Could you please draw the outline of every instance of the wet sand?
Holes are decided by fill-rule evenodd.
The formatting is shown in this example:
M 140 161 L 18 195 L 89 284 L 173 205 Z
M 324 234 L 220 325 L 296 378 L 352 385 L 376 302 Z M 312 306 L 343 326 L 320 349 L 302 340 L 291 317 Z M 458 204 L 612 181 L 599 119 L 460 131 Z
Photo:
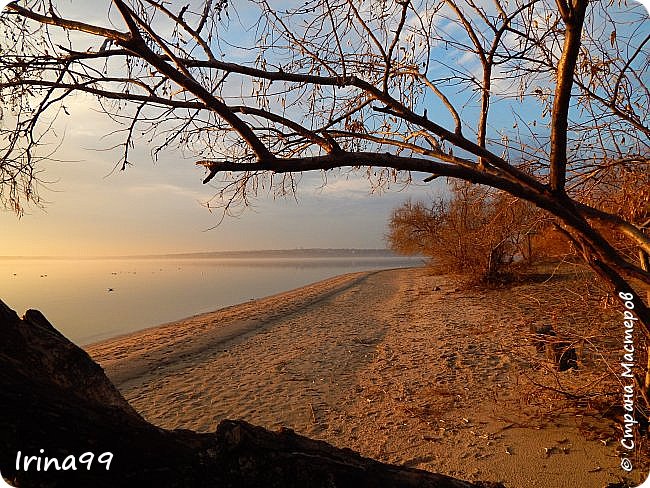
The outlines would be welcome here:
M 589 374 L 587 359 L 582 370 L 553 373 L 539 367 L 526 325 L 540 312 L 515 305 L 516 299 L 535 291 L 534 285 L 507 292 L 462 288 L 454 276 L 436 275 L 424 267 L 351 274 L 330 279 L 297 290 L 227 308 L 85 347 L 138 412 L 160 427 L 212 431 L 223 418 L 242 419 L 274 430 L 282 426 L 383 461 L 432 471 L 471 480 L 503 481 L 508 487 L 599 487 L 623 479 L 614 424 L 590 411 L 536 392 L 531 383 L 555 374 L 568 383 Z M 645 476 L 637 469 L 628 478 L 640 481 Z

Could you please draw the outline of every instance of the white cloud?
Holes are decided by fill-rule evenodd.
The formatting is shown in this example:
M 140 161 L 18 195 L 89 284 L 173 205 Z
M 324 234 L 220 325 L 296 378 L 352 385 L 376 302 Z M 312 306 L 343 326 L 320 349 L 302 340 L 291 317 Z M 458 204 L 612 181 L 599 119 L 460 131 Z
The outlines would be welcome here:
M 341 197 L 359 199 L 357 198 L 367 198 L 372 191 L 371 185 L 367 178 L 361 176 L 354 175 L 347 177 L 340 177 L 328 180 L 322 187 L 313 190 L 313 194 L 317 196 L 339 198 Z
M 126 191 L 131 194 L 142 197 L 163 196 L 171 194 L 194 199 L 200 201 L 204 201 L 213 196 L 207 192 L 202 192 L 192 189 L 168 183 L 162 183 L 143 183 L 127 187 Z

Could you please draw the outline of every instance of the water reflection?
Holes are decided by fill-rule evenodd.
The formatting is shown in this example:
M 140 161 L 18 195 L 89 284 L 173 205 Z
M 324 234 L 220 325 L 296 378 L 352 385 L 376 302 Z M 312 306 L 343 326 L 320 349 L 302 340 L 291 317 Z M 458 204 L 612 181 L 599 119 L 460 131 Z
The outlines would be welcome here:
M 114 336 L 288 290 L 340 274 L 358 271 L 420 265 L 419 259 L 350 257 L 346 258 L 214 259 L 63 259 L 0 259 L 0 298 L 21 315 L 28 308 L 40 309 L 56 327 L 75 343 L 83 345 Z

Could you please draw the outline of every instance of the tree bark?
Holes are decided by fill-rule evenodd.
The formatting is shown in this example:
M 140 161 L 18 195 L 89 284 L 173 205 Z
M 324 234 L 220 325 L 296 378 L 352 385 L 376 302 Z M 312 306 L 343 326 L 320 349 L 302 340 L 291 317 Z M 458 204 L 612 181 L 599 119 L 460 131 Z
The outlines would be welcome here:
M 565 192 L 567 158 L 567 143 L 568 117 L 573 85 L 574 73 L 580 48 L 582 29 L 588 0 L 569 0 L 569 4 L 564 4 L 564 0 L 557 0 L 565 25 L 565 38 L 561 57 L 557 68 L 555 94 L 551 116 L 552 120 L 550 140 L 551 147 L 550 158 L 550 184 L 553 191 L 561 195 Z

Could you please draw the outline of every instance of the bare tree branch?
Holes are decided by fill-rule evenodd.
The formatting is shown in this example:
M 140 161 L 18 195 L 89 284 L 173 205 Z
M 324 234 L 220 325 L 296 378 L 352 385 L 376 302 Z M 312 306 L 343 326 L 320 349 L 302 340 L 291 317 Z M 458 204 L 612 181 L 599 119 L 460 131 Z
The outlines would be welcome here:
M 268 0 L 256 0 L 247 5 L 258 17 L 253 31 L 234 36 L 226 19 L 220 20 L 228 1 L 188 0 L 187 5 L 150 0 L 111 0 L 112 13 L 96 23 L 75 19 L 73 14 L 60 14 L 50 1 L 32 0 L 25 7 L 13 2 L 0 22 L 13 35 L 0 41 L 0 95 L 11 126 L 0 128 L 0 202 L 20 212 L 22 197 L 35 201 L 39 162 L 44 158 L 43 139 L 75 94 L 93 95 L 107 116 L 119 125 L 123 166 L 131 162 L 130 149 L 141 132 L 153 146 L 151 153 L 191 145 L 199 164 L 207 169 L 206 183 L 218 174 L 224 179 L 217 197 L 226 209 L 248 201 L 265 175 L 287 175 L 274 180 L 280 193 L 295 188 L 291 173 L 365 167 L 409 181 L 411 172 L 422 173 L 425 182 L 443 176 L 495 187 L 546 210 L 579 244 L 586 260 L 609 283 L 620 288 L 623 280 L 634 279 L 650 286 L 650 275 L 638 263 L 638 251 L 649 253 L 650 242 L 638 223 L 648 216 L 647 162 L 650 152 L 648 69 L 648 36 L 633 23 L 641 10 L 629 8 L 614 16 L 602 0 L 523 0 L 483 2 L 442 0 L 366 2 L 347 0 L 317 0 L 277 9 Z M 127 31 L 105 27 L 115 21 L 116 9 Z M 622 234 L 625 246 L 611 236 Z

